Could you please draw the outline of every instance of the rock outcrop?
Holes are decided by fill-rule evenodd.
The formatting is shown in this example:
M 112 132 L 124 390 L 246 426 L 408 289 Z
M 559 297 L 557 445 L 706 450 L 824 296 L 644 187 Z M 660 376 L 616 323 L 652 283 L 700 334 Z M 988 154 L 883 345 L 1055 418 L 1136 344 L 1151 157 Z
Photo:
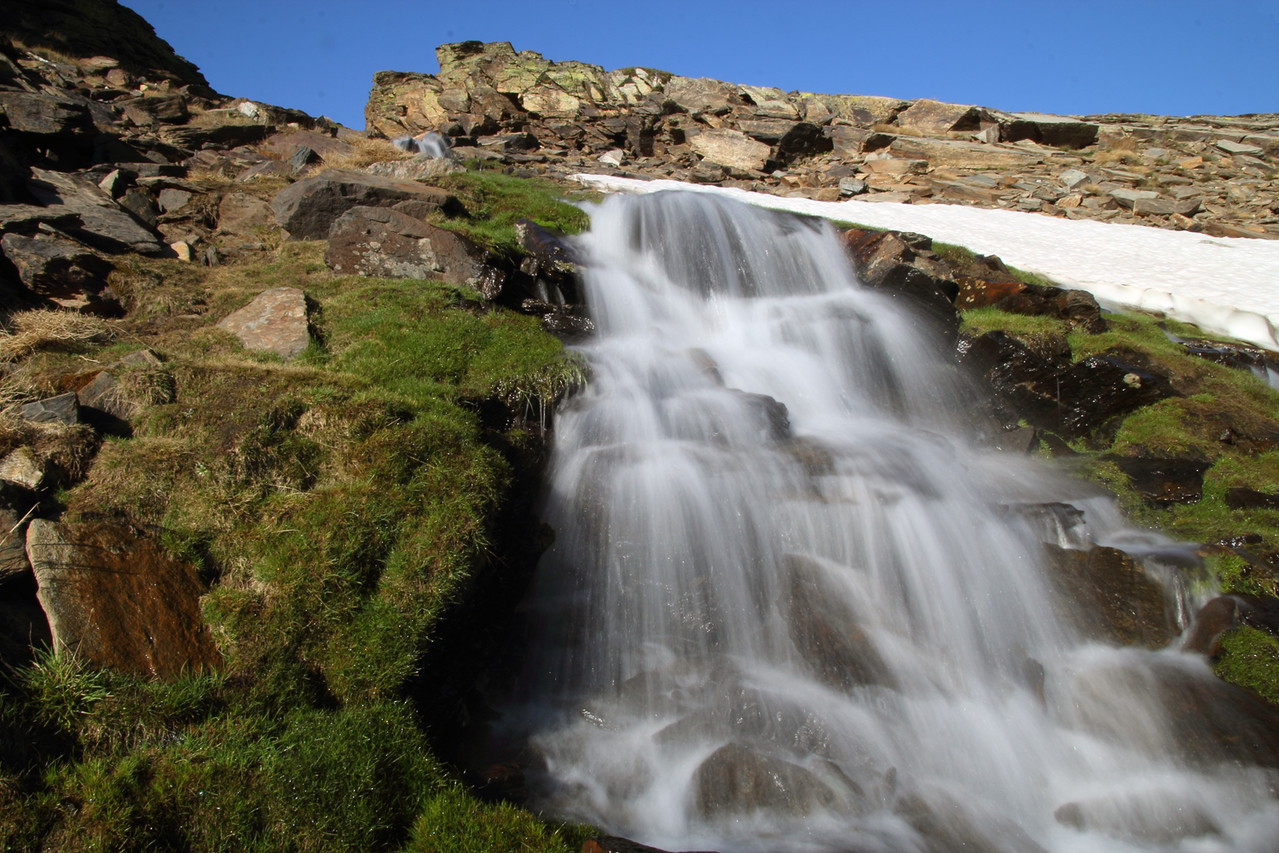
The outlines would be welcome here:
M 365 112 L 368 132 L 390 137 L 436 130 L 448 136 L 458 157 L 498 158 L 527 173 L 554 175 L 593 172 L 714 183 L 779 194 L 833 200 L 863 193 L 866 200 L 955 203 L 1197 231 L 1220 236 L 1279 237 L 1279 194 L 1274 183 L 1279 154 L 1279 115 L 1167 117 L 1104 115 L 1082 117 L 1003 112 L 979 106 L 850 95 L 831 95 L 740 85 L 635 67 L 611 71 L 578 62 L 553 62 L 505 43 L 466 42 L 438 47 L 438 75 L 386 71 L 376 74 Z

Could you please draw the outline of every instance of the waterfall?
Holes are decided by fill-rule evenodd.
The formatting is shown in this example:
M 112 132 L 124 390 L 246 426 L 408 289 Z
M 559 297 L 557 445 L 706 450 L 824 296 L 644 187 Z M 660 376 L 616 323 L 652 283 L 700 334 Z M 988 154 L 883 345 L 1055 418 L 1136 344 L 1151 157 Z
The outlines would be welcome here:
M 1084 498 L 1083 489 L 1034 462 L 978 447 L 963 417 L 976 391 L 889 298 L 859 287 L 829 225 L 698 193 L 610 197 L 597 206 L 579 244 L 587 301 L 600 334 L 584 348 L 594 380 L 558 417 L 544 518 L 555 532 L 527 608 L 537 629 L 520 716 L 539 764 L 531 779 L 536 807 L 667 849 L 735 851 L 997 851 L 1274 850 L 1279 841 L 1279 773 L 1188 738 L 1177 707 L 1188 694 L 1216 696 L 1220 685 L 1197 656 L 1107 647 L 1082 635 L 1065 619 L 1042 564 L 1042 525 L 1017 508 Z

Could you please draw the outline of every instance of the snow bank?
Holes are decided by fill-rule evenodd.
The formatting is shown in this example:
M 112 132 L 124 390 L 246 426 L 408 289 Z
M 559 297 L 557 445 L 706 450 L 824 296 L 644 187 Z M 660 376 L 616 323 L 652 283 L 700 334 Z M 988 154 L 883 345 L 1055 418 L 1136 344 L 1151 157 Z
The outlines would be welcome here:
M 1201 327 L 1206 333 L 1224 335 L 1279 352 L 1279 241 L 1239 238 L 1223 238 L 1139 226 L 1064 219 L 1029 213 L 943 204 L 919 205 L 857 201 L 822 202 L 665 180 L 648 181 L 595 175 L 576 175 L 583 185 L 605 191 L 646 192 L 675 189 L 724 194 L 758 206 L 787 210 L 870 226 L 923 233 L 938 241 L 960 245 L 980 254 L 996 254 L 1010 265 L 1045 276 L 1067 287 L 1087 290 L 1107 306 L 1155 311 Z

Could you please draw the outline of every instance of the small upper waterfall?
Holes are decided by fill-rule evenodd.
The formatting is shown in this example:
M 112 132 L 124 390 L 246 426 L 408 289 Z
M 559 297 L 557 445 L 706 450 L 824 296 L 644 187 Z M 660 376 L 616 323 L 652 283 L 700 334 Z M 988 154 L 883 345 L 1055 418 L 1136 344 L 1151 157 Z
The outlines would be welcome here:
M 540 767 L 533 781 L 538 806 L 666 849 L 736 851 L 1018 851 L 1275 850 L 1279 845 L 1279 774 L 1201 745 L 1192 749 L 1176 715 L 1179 692 L 1218 689 L 1201 658 L 1110 648 L 1081 636 L 1064 620 L 1041 564 L 1042 532 L 1022 507 L 1080 496 L 1081 489 L 1035 463 L 981 449 L 967 440 L 963 414 L 973 389 L 890 300 L 858 286 L 829 225 L 701 194 L 662 193 L 605 199 L 579 243 L 588 302 L 600 334 L 585 348 L 594 380 L 559 416 L 544 518 L 556 533 L 528 606 L 538 629 L 522 711 Z

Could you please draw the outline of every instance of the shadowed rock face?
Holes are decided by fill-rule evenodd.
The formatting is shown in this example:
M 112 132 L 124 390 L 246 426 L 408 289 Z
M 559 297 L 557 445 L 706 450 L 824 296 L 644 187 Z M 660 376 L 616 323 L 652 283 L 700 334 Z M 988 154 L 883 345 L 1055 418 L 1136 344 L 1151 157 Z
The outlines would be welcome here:
M 152 541 L 124 528 L 103 524 L 65 524 L 36 518 L 28 527 L 26 547 L 38 584 L 37 596 L 47 616 L 55 648 L 73 650 L 94 666 L 166 677 L 213 667 L 219 658 L 200 615 L 199 599 L 202 589 L 191 566 L 172 560 Z
M 32 48 L 47 48 L 68 55 L 88 57 L 111 57 L 123 70 L 144 76 L 167 78 L 179 84 L 190 84 L 212 94 L 207 82 L 196 66 L 176 54 L 168 43 L 156 35 L 153 27 L 137 13 L 113 0 L 89 3 L 72 0 L 43 0 L 37 3 L 7 3 L 0 31 Z

